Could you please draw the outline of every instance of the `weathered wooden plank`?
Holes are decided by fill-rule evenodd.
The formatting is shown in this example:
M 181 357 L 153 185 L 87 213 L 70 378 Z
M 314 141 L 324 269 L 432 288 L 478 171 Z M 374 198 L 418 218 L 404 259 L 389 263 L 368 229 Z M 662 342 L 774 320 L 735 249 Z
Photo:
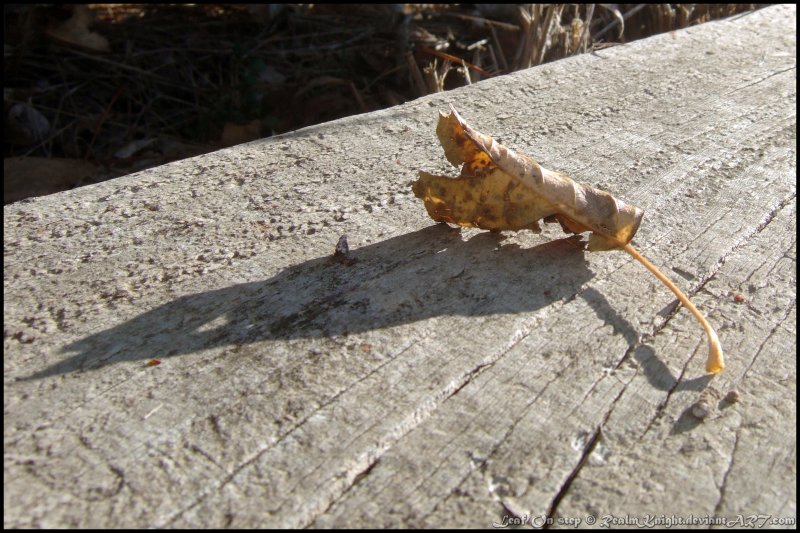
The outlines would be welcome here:
M 95 186 L 4 207 L 4 479 L 5 526 L 361 526 L 488 526 L 510 514 L 544 517 L 796 515 L 795 364 L 795 7 L 775 6 L 747 15 L 551 64 L 393 108 L 202 156 Z M 670 270 L 714 323 L 727 350 L 729 369 L 713 381 L 704 374 L 705 340 L 684 309 L 676 312 L 672 295 L 622 253 L 585 254 L 555 228 L 498 239 L 488 234 L 433 226 L 409 188 L 417 170 L 449 171 L 434 136 L 436 111 L 453 102 L 470 124 L 551 167 L 611 191 L 647 210 L 635 243 L 656 263 Z M 699 423 L 687 409 L 709 384 L 724 393 L 735 385 L 743 397 Z M 349 265 L 329 258 L 340 235 L 347 233 L 355 262 Z

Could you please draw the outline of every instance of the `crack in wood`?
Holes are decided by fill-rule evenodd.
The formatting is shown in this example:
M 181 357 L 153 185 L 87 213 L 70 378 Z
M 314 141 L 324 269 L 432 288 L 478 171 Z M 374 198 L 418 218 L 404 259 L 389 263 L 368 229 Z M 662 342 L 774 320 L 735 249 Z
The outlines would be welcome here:
M 723 94 L 722 96 L 726 96 L 733 93 L 759 84 L 773 77 L 796 69 L 796 64 L 786 68 L 772 73 L 755 81 L 749 83 L 735 88 Z
M 520 415 L 513 419 L 512 423 L 487 454 L 485 458 L 476 458 L 470 453 L 471 459 L 473 463 L 481 472 L 489 490 L 489 494 L 495 501 L 499 502 L 504 509 L 509 509 L 509 504 L 500 497 L 496 492 L 492 490 L 493 480 L 496 479 L 489 470 L 489 462 L 491 457 L 495 455 L 500 448 L 508 439 L 513 432 L 524 417 L 530 407 L 535 404 L 553 382 L 557 381 L 560 375 L 555 376 L 545 384 L 540 392 L 534 396 L 532 400 L 520 411 Z M 421 517 L 421 523 L 425 523 L 427 517 L 436 514 L 441 504 L 445 502 L 462 486 L 472 473 L 472 469 L 456 483 L 451 491 L 437 503 L 431 511 Z M 465 493 L 469 491 L 460 491 Z
M 419 406 L 410 417 L 412 424 L 400 424 L 394 431 L 389 433 L 386 440 L 377 447 L 380 451 L 376 456 L 369 460 L 367 466 L 361 469 L 352 476 L 352 481 L 336 495 L 332 495 L 325 509 L 309 512 L 305 517 L 298 517 L 298 523 L 305 527 L 313 523 L 318 517 L 326 512 L 358 483 L 362 481 L 366 476 L 360 474 L 369 473 L 380 460 L 381 456 L 387 452 L 397 441 L 424 421 L 449 398 L 456 394 L 462 389 L 486 368 L 490 367 L 529 335 L 533 327 L 523 328 L 521 335 L 516 335 L 512 343 L 490 361 L 482 363 L 463 375 L 457 384 L 452 383 L 435 397 Z M 392 358 L 335 395 L 327 402 L 321 405 L 288 432 L 269 446 L 263 448 L 247 460 L 243 462 L 221 481 L 215 490 L 208 490 L 188 506 L 174 514 L 166 521 L 165 525 L 171 524 L 181 516 L 198 505 L 212 493 L 221 491 L 237 475 L 246 468 L 257 461 L 263 454 L 278 445 L 306 423 L 312 416 L 333 403 L 339 397 L 354 386 L 372 375 L 383 367 L 397 358 Z M 345 477 L 350 479 L 352 472 L 348 472 Z M 424 408 L 430 404 L 434 404 L 432 408 Z M 403 349 L 401 353 L 407 350 L 411 345 Z M 573 295 L 573 299 L 578 295 Z
M 560 503 L 567 494 L 569 489 L 581 470 L 587 462 L 590 455 L 594 450 L 602 435 L 602 426 L 607 420 L 611 412 L 613 412 L 613 406 L 606 415 L 600 425 L 599 424 L 591 438 L 582 451 L 581 458 L 562 484 L 558 492 L 554 498 L 546 514 L 547 520 L 543 529 L 549 529 L 550 523 L 555 523 L 555 519 L 558 507 Z
M 720 516 L 726 491 L 726 485 L 728 477 L 734 466 L 736 453 L 738 447 L 740 436 L 741 427 L 738 427 L 734 435 L 734 444 L 730 456 L 730 460 L 723 475 L 721 484 L 719 488 L 719 497 L 714 508 L 713 516 Z
M 786 309 L 783 315 L 774 326 L 760 344 L 758 350 L 750 363 L 742 375 L 742 379 L 744 379 L 752 368 L 758 358 L 769 341 L 783 324 L 796 305 L 796 299 L 792 299 L 790 304 Z
M 524 329 L 521 335 L 516 336 L 513 342 L 495 358 L 490 361 L 481 363 L 467 373 L 462 375 L 461 383 L 444 396 L 431 413 L 449 399 L 454 396 L 478 376 L 484 372 L 486 368 L 490 368 L 506 354 L 528 336 L 533 329 L 532 324 L 530 328 Z M 311 517 L 307 524 L 311 524 L 319 516 L 324 514 L 357 484 L 361 482 L 380 460 L 381 456 L 392 447 L 388 446 L 380 455 L 376 457 L 374 462 L 365 468 L 361 473 L 357 474 L 353 481 L 343 492 L 333 499 L 325 510 Z M 522 416 L 514 422 L 505 435 L 491 451 L 483 463 L 485 469 L 486 462 L 511 433 L 522 418 Z M 469 473 L 454 486 L 459 487 L 469 477 Z M 414 428 L 412 426 L 392 443 L 396 442 Z M 446 501 L 452 493 L 452 490 L 447 496 L 440 501 Z M 541 393 L 533 399 L 529 405 L 533 404 Z M 428 417 L 418 419 L 418 425 Z M 435 514 L 438 503 L 433 511 L 428 514 Z M 548 383 L 542 390 L 543 393 L 547 388 Z
M 377 446 L 378 452 L 369 460 L 367 465 L 354 475 L 351 471 L 344 477 L 353 479 L 338 494 L 332 495 L 326 507 L 315 512 L 313 510 L 300 520 L 302 527 L 308 527 L 320 516 L 327 512 L 347 493 L 364 479 L 380 461 L 382 456 L 390 450 L 398 441 L 428 418 L 442 405 L 450 398 L 456 394 L 486 369 L 490 367 L 529 335 L 534 326 L 524 329 L 521 335 L 515 337 L 514 341 L 490 361 L 481 363 L 463 375 L 458 382 L 452 383 L 438 394 L 421 405 L 405 420 L 409 423 L 401 423 L 392 431 L 387 434 L 385 440 Z
M 339 501 L 349 492 L 369 476 L 372 471 L 381 461 L 381 454 L 369 461 L 367 465 L 354 475 L 355 476 L 350 484 L 336 497 L 332 498 L 328 505 L 324 510 L 309 517 L 308 518 L 304 527 L 310 527 L 318 517 L 325 514 Z
M 311 412 L 296 425 L 284 434 L 273 443 L 263 448 L 250 458 L 239 464 L 230 474 L 226 476 L 216 488 L 216 492 L 220 491 L 233 480 L 233 478 L 250 465 L 254 463 L 265 453 L 279 445 L 307 423 L 312 417 L 327 407 L 331 405 L 340 397 L 354 386 L 363 381 L 400 356 L 411 347 L 415 343 L 411 343 L 400 351 L 396 356 L 389 359 L 334 395 L 325 402 L 319 405 L 318 408 Z M 171 524 L 181 516 L 198 505 L 215 491 L 213 490 L 208 490 L 188 506 L 174 514 L 167 521 L 165 525 Z M 336 499 L 334 499 L 331 504 L 335 503 Z
M 452 391 L 452 393 L 445 398 L 445 401 L 451 397 L 457 394 L 476 377 L 483 372 L 483 369 L 493 366 L 497 360 L 494 361 L 482 363 L 476 366 L 474 369 L 467 373 L 466 377 L 460 385 Z
M 700 285 L 689 295 L 693 296 L 703 290 L 705 286 L 716 274 L 730 257 L 750 242 L 767 227 L 784 208 L 789 205 L 797 194 L 793 194 L 786 198 L 764 218 L 756 228 L 732 247 L 729 251 L 719 259 L 709 275 L 703 278 Z M 655 422 L 661 417 L 669 402 L 671 396 L 680 384 L 687 367 L 685 363 L 679 377 L 668 391 L 664 401 L 658 405 L 656 411 L 643 432 L 642 437 L 647 434 Z M 743 376 L 746 375 L 766 342 L 783 322 L 794 306 L 794 300 L 786 311 L 784 315 L 775 326 L 767 337 Z M 679 311 L 682 306 L 676 305 L 673 311 L 657 329 L 652 334 L 653 338 L 669 324 Z M 692 358 L 686 361 L 688 365 Z M 696 347 L 693 354 L 697 351 Z

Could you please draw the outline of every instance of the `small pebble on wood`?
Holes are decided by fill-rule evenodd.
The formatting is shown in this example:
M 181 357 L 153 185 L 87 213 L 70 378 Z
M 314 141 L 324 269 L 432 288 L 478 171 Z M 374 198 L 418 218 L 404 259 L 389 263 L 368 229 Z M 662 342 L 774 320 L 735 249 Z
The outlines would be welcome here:
M 725 399 L 728 403 L 737 403 L 740 401 L 741 397 L 740 392 L 736 389 L 732 389 L 726 394 Z
M 707 418 L 713 410 L 715 401 L 718 397 L 718 393 L 714 388 L 709 388 L 701 392 L 699 399 L 691 408 L 692 415 L 701 420 Z

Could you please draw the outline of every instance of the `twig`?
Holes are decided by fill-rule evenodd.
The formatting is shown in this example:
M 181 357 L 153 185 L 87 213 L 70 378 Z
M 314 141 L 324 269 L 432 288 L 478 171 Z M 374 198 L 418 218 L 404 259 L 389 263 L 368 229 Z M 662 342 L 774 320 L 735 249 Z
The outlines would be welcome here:
M 362 113 L 365 113 L 369 111 L 360 93 L 352 80 L 349 80 L 349 86 L 355 98 Z
M 594 35 L 595 41 L 619 23 L 622 25 L 620 32 L 617 38 L 618 41 L 621 38 L 624 31 L 624 21 L 637 13 L 649 5 L 647 4 L 639 4 L 628 11 L 623 15 L 621 15 L 618 9 L 614 10 L 610 9 L 616 18 L 604 28 Z
M 420 51 L 434 55 L 448 61 L 458 63 L 464 60 L 458 57 L 436 50 L 435 50 L 421 44 L 418 48 Z M 468 62 L 464 62 L 468 67 L 478 72 L 487 77 L 493 77 L 493 75 L 478 66 Z
M 465 61 L 462 59 L 461 63 L 462 65 L 462 71 L 465 78 L 467 82 L 467 86 L 472 84 L 472 82 L 470 78 L 469 70 Z
M 502 68 L 502 72 L 508 73 L 508 64 L 500 42 L 494 27 L 490 25 L 489 27 L 492 37 L 494 43 L 494 47 L 489 46 L 489 51 L 495 60 L 495 64 L 499 59 L 499 67 Z M 496 46 L 497 51 L 496 58 L 493 50 Z
M 406 55 L 408 65 L 411 79 L 418 97 L 423 96 L 427 94 L 426 85 L 422 74 L 413 53 L 409 52 Z
M 517 25 L 496 21 L 482 17 L 478 17 L 457 13 L 444 13 L 448 16 L 486 24 L 491 28 L 496 27 L 509 31 L 520 31 L 520 29 Z
M 588 47 L 588 43 L 591 36 L 589 30 L 591 25 L 595 4 L 590 4 L 587 6 L 586 19 L 583 26 L 583 30 L 580 39 L 580 52 L 585 53 Z

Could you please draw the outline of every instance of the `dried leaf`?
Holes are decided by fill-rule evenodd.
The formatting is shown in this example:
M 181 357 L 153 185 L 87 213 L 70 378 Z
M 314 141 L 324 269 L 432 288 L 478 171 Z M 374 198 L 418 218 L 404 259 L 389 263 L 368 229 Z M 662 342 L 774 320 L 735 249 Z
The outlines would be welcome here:
M 422 172 L 413 189 L 416 196 L 423 199 L 429 214 L 434 220 L 498 231 L 526 229 L 539 230 L 538 220 L 559 221 L 567 233 L 593 232 L 588 245 L 591 251 L 618 249 L 629 243 L 639 227 L 643 214 L 641 209 L 626 204 L 606 192 L 575 182 L 565 175 L 541 167 L 534 159 L 511 150 L 469 127 L 452 107 L 452 113 L 440 115 L 437 133 L 448 160 L 455 166 L 463 165 L 460 176 L 456 179 Z
M 607 192 L 574 181 L 564 174 L 543 168 L 534 159 L 511 150 L 469 127 L 451 105 L 451 114 L 440 113 L 437 134 L 449 162 L 462 170 L 457 178 L 433 175 L 421 170 L 413 188 L 415 195 L 423 200 L 428 213 L 433 220 L 495 231 L 528 229 L 539 231 L 539 219 L 548 222 L 558 221 L 566 233 L 592 232 L 588 247 L 590 251 L 622 249 L 641 263 L 671 290 L 704 327 L 709 340 L 709 351 L 706 367 L 707 371 L 716 373 L 725 369 L 723 353 L 715 331 L 683 292 L 630 244 L 642 221 L 643 211 L 617 199 Z
M 108 39 L 98 33 L 90 31 L 89 28 L 92 24 L 93 17 L 90 8 L 85 5 L 76 5 L 73 9 L 73 14 L 71 18 L 57 25 L 54 25 L 47 30 L 47 35 L 54 39 L 73 46 L 92 52 L 103 53 L 110 52 L 110 48 Z

